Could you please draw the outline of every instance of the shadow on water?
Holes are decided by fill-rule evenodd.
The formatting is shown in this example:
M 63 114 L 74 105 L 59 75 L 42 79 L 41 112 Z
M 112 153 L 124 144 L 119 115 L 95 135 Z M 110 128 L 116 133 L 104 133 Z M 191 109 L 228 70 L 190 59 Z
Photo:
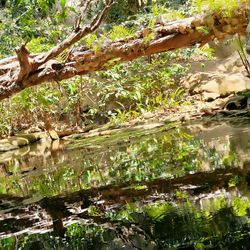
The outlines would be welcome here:
M 38 143 L 15 152 L 0 154 L 0 249 L 7 249 L 250 249 L 250 199 L 249 195 L 250 177 L 250 131 L 249 124 L 194 124 L 186 128 L 163 126 L 149 130 L 127 131 L 112 135 L 83 139 L 79 138 L 68 144 Z

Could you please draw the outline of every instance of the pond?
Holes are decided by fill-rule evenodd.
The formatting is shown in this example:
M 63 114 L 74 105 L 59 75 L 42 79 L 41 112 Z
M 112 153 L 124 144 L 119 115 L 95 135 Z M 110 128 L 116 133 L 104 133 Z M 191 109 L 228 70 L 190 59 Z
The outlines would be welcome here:
M 153 249 L 250 249 L 250 120 L 236 123 L 220 122 L 195 124 L 182 127 L 174 124 L 149 126 L 145 128 L 118 130 L 116 132 L 95 137 L 86 137 L 76 136 L 69 141 L 43 141 L 20 149 L 0 154 L 0 249 Z

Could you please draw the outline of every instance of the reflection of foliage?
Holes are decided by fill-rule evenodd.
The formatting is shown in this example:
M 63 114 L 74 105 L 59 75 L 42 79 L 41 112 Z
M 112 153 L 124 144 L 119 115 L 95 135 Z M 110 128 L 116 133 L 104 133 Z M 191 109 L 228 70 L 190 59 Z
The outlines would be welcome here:
M 203 208 L 198 208 L 188 200 L 185 202 L 180 204 L 176 204 L 172 202 L 161 202 L 145 206 L 144 208 L 133 205 L 127 206 L 120 211 L 115 217 L 114 213 L 110 218 L 117 220 L 128 221 L 137 225 L 139 225 L 144 232 L 150 232 L 148 242 L 154 241 L 158 247 L 165 249 L 174 246 L 186 246 L 194 244 L 198 246 L 209 247 L 215 246 L 218 242 L 225 246 L 233 243 L 237 245 L 246 235 L 244 235 L 244 230 L 249 227 L 245 223 L 248 219 L 246 211 L 250 209 L 249 199 L 237 197 L 233 199 L 231 209 L 230 206 L 230 202 L 225 197 L 221 196 L 221 197 L 212 199 L 208 206 L 204 206 Z M 239 239 L 233 239 L 232 243 L 230 239 L 233 235 L 237 235 Z M 120 215 L 124 214 L 125 209 L 128 212 L 126 217 Z M 224 242 L 224 238 L 228 240 L 228 242 Z M 239 233 L 241 229 L 243 233 Z
M 38 235 L 17 236 L 17 240 L 11 238 L 0 241 L 0 249 L 17 244 L 21 250 L 36 246 L 37 249 L 46 249 L 61 248 L 66 244 L 69 249 L 76 249 L 80 246 L 95 249 L 120 249 L 126 247 L 143 246 L 142 249 L 155 247 L 161 249 L 184 247 L 193 247 L 197 249 L 212 248 L 220 245 L 224 248 L 231 246 L 236 246 L 248 242 L 249 220 L 250 203 L 248 198 L 234 197 L 227 194 L 220 194 L 211 192 L 207 198 L 205 194 L 193 197 L 193 192 L 184 191 L 176 186 L 166 197 L 156 193 L 151 197 L 136 199 L 127 198 L 125 205 L 119 203 L 109 206 L 93 203 L 86 209 L 86 216 L 92 219 L 96 224 L 94 225 L 73 224 L 68 227 L 65 239 L 56 238 L 50 233 Z M 51 166 L 38 175 L 19 176 L 18 168 L 13 165 L 9 170 L 13 171 L 13 176 L 0 176 L 1 193 L 28 196 L 35 195 L 50 196 L 98 186 L 130 182 L 124 186 L 144 191 L 149 188 L 142 181 L 151 181 L 157 178 L 174 178 L 198 171 L 203 171 L 203 164 L 209 162 L 211 169 L 230 167 L 230 164 L 234 165 L 237 158 L 233 152 L 228 153 L 228 148 L 225 148 L 226 154 L 220 153 L 200 140 L 193 137 L 184 129 L 177 128 L 169 130 L 169 126 L 143 132 L 139 131 L 135 132 L 127 131 L 105 138 L 96 138 L 80 140 L 76 144 L 78 148 L 64 153 L 63 158 L 54 158 L 47 162 Z M 231 186 L 238 186 L 240 177 L 233 175 L 227 185 Z M 90 150 L 94 150 L 96 154 L 92 154 Z M 230 160 L 225 161 L 229 156 Z
M 229 187 L 232 187 L 237 186 L 237 185 L 239 182 L 240 181 L 239 176 L 235 175 L 234 177 L 233 175 L 228 184 Z
M 157 177 L 163 177 L 168 178 L 174 176 L 179 176 L 192 170 L 194 171 L 199 169 L 199 161 L 194 160 L 199 148 L 192 140 L 188 139 L 185 142 L 185 133 L 179 133 L 177 138 L 175 131 L 159 138 L 150 138 L 139 143 L 130 145 L 126 151 L 119 152 L 115 156 L 111 158 L 112 162 L 112 166 L 110 168 L 110 173 L 111 177 L 115 177 L 122 181 L 137 180 L 135 181 L 151 180 Z
M 162 249 L 177 248 L 214 249 L 219 245 L 223 249 L 232 248 L 237 250 L 241 246 L 249 247 L 249 226 L 247 222 L 249 219 L 249 213 L 244 212 L 250 209 L 249 199 L 237 197 L 230 200 L 223 196 L 216 198 L 210 198 L 202 202 L 207 201 L 208 206 L 204 206 L 200 207 L 188 199 L 184 202 L 166 202 L 164 201 L 150 204 L 143 206 L 131 203 L 118 210 L 109 211 L 103 215 L 109 223 L 104 225 L 86 225 L 79 223 L 73 224 L 67 227 L 66 238 L 64 239 L 54 237 L 51 233 L 22 236 L 4 239 L 0 241 L 0 247 L 6 249 L 11 249 L 11 246 L 16 245 L 20 249 L 30 249 L 35 246 L 38 249 L 60 249 L 67 246 L 67 249 L 78 249 L 81 245 L 81 249 L 116 249 L 142 246 L 150 248 Z
M 227 166 L 231 166 L 235 164 L 236 162 L 237 164 L 237 158 L 235 153 L 234 152 L 230 152 L 229 154 L 224 156 L 223 161 L 223 165 Z
M 169 127 L 164 127 L 147 133 L 148 135 L 141 136 L 139 130 L 135 133 L 131 132 L 120 133 L 109 138 L 97 138 L 80 140 L 76 144 L 79 149 L 75 149 L 72 151 L 65 151 L 61 159 L 55 159 L 51 158 L 47 163 L 45 169 L 37 175 L 28 174 L 27 176 L 20 176 L 21 161 L 14 160 L 5 170 L 13 175 L 5 176 L 4 171 L 0 176 L 0 192 L 3 194 L 14 194 L 18 196 L 28 196 L 33 195 L 52 196 L 57 194 L 85 189 L 97 186 L 104 186 L 110 184 L 120 184 L 128 181 L 133 187 L 133 182 L 138 181 L 149 181 L 159 178 L 169 178 L 180 177 L 192 172 L 203 171 L 203 164 L 209 164 L 211 170 L 219 168 L 234 166 L 236 162 L 236 156 L 225 161 L 225 156 L 208 147 L 201 140 L 194 138 L 183 130 L 175 129 L 165 132 L 163 131 Z M 23 162 L 24 166 L 32 168 L 36 165 L 39 169 L 39 162 Z M 144 186 L 137 183 L 133 188 L 137 190 L 144 189 Z M 96 152 L 94 154 L 89 152 L 89 150 Z M 229 185 L 233 184 L 232 179 Z
M 233 208 L 235 215 L 240 217 L 248 215 L 249 217 L 250 213 L 249 215 L 250 209 L 250 199 L 248 198 L 242 198 L 238 197 L 234 199 L 233 204 Z M 250 222 L 250 218 L 248 218 L 248 222 Z

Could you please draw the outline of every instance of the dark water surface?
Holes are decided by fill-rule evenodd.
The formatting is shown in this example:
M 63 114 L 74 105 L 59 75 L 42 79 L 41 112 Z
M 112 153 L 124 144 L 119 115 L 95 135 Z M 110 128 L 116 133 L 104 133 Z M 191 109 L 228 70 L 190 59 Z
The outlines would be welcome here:
M 186 127 L 177 127 L 170 125 L 145 130 L 143 129 L 120 131 L 115 134 L 83 139 L 79 138 L 70 143 L 44 142 L 25 147 L 20 150 L 0 154 L 0 249 L 144 249 L 250 249 L 250 122 L 239 123 L 227 123 L 199 124 Z

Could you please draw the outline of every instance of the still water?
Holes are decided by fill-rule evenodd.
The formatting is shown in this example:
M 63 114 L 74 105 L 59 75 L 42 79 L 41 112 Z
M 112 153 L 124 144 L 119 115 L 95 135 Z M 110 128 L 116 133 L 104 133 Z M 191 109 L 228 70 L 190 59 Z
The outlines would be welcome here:
M 144 249 L 250 249 L 250 121 L 238 123 L 228 123 L 198 124 L 182 127 L 172 125 L 121 131 L 112 134 L 90 138 L 77 137 L 69 142 L 45 141 L 18 150 L 0 154 L 0 249 Z

